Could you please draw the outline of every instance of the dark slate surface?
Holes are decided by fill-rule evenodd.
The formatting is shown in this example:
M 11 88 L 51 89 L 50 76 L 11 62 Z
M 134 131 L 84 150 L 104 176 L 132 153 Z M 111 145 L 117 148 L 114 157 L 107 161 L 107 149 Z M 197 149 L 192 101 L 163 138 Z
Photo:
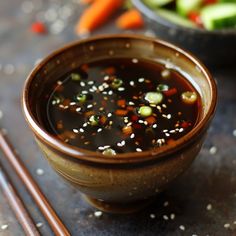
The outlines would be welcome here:
M 217 236 L 236 235 L 236 137 L 232 134 L 236 127 L 236 68 L 210 68 L 217 80 L 219 88 L 219 100 L 217 113 L 212 125 L 201 153 L 188 171 L 175 182 L 169 190 L 159 196 L 154 204 L 144 211 L 131 215 L 126 216 L 103 214 L 101 218 L 96 218 L 93 214 L 95 210 L 89 206 L 81 198 L 80 193 L 62 181 L 48 165 L 34 142 L 32 135 L 23 118 L 20 106 L 20 93 L 27 74 L 33 67 L 36 60 L 45 56 L 55 49 L 60 47 L 66 43 L 78 39 L 73 32 L 73 26 L 83 8 L 75 1 L 63 1 L 55 0 L 45 1 L 39 0 L 29 1 L 1 0 L 0 5 L 0 109 L 3 113 L 0 125 L 7 130 L 10 138 L 25 164 L 63 221 L 70 230 L 72 235 L 149 235 L 212 235 Z M 43 226 L 39 228 L 42 234 L 48 236 L 53 234 L 36 206 L 22 184 L 8 166 L 2 154 L 0 154 L 1 161 L 16 185 L 18 190 L 33 218 L 36 223 L 42 222 Z M 0 191 L 0 236 L 11 236 L 23 235 L 23 232 L 1 191 Z M 47 12 L 47 24 L 51 32 L 44 36 L 32 34 L 29 29 L 32 22 L 36 19 L 45 19 L 45 12 Z M 112 22 L 95 33 L 118 32 Z M 63 31 L 56 34 L 54 30 L 58 30 L 62 23 L 58 19 L 67 17 Z M 40 176 L 35 172 L 39 168 L 44 169 L 44 175 Z M 165 220 L 167 215 L 170 219 L 170 214 L 175 214 L 175 220 Z M 57 9 L 60 13 L 55 23 L 55 13 L 53 9 Z M 3 224 L 9 225 L 7 229 L 1 230 Z M 206 210 L 208 203 L 212 206 L 211 210 Z M 185 231 L 179 229 L 180 224 L 185 227 Z M 155 218 L 151 219 L 149 214 L 155 214 Z M 168 200 L 168 206 L 163 205 Z M 146 30 L 146 34 L 152 33 Z

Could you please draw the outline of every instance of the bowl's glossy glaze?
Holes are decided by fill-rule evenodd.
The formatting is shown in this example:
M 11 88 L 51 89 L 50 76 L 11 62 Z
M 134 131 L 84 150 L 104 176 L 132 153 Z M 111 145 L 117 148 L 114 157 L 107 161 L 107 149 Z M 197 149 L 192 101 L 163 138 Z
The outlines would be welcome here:
M 178 25 L 173 23 L 162 17 L 158 15 L 154 12 L 140 0 L 132 0 L 136 8 L 142 13 L 149 28 L 153 30 L 156 35 L 157 36 L 162 39 L 175 44 L 183 48 L 192 52 L 201 59 L 201 60 L 210 65 L 225 65 L 232 64 L 236 62 L 236 29 L 230 29 L 213 31 L 209 31 L 202 29 L 195 29 Z
M 107 211 L 116 212 L 130 212 L 139 209 L 143 206 L 159 192 L 165 188 L 190 165 L 200 150 L 206 132 L 215 111 L 217 96 L 216 84 L 204 66 L 196 59 L 184 51 L 174 46 L 164 42 L 140 36 L 120 35 L 111 35 L 98 37 L 77 42 L 67 46 L 53 53 L 39 64 L 30 74 L 25 84 L 23 94 L 23 111 L 28 123 L 35 135 L 38 144 L 52 167 L 62 176 L 77 187 L 81 192 L 85 194 L 89 202 L 99 208 Z M 36 107 L 37 102 L 41 97 L 45 88 L 49 86 L 65 73 L 80 65 L 80 64 L 109 57 L 125 57 L 140 58 L 140 57 L 165 63 L 169 67 L 173 67 L 182 72 L 193 84 L 200 94 L 204 105 L 200 119 L 198 123 L 188 134 L 169 145 L 164 146 L 156 150 L 152 150 L 139 153 L 133 153 L 119 154 L 114 157 L 105 156 L 99 153 L 73 147 L 56 139 L 46 131 L 37 116 Z

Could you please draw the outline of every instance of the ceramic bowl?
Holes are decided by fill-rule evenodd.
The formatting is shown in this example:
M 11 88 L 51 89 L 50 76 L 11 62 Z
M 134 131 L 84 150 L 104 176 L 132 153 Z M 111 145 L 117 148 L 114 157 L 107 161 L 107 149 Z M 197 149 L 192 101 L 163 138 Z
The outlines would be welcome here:
M 171 22 L 157 14 L 154 11 L 144 4 L 142 0 L 132 0 L 134 5 L 143 15 L 147 26 L 152 29 L 156 36 L 162 39 L 175 44 L 183 48 L 192 52 L 204 62 L 211 66 L 222 65 L 227 65 L 235 63 L 236 59 L 236 29 L 231 29 L 211 31 L 200 29 L 195 29 L 178 25 Z
M 208 127 L 215 111 L 217 96 L 216 84 L 207 70 L 198 60 L 180 48 L 162 41 L 141 36 L 121 35 L 107 35 L 76 42 L 54 52 L 36 66 L 27 79 L 23 91 L 23 110 L 26 120 L 34 134 L 37 142 L 49 163 L 57 173 L 78 188 L 92 205 L 104 211 L 126 213 L 135 211 L 143 207 L 160 192 L 164 189 L 178 176 L 188 168 L 200 150 Z M 45 129 L 44 122 L 38 115 L 37 108 L 42 98 L 57 79 L 83 63 L 87 63 L 96 60 L 115 57 L 142 58 L 163 63 L 169 68 L 174 68 L 184 75 L 198 91 L 201 96 L 203 107 L 198 123 L 189 133 L 171 144 L 161 147 L 157 150 L 152 150 L 134 153 L 118 154 L 114 157 L 105 156 L 99 153 L 71 146 L 59 140 L 53 136 Z

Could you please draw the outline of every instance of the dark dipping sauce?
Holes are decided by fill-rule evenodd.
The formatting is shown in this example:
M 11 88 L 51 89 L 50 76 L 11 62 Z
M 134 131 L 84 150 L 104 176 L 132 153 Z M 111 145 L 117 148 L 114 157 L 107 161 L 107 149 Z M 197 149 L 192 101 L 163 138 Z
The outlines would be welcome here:
M 194 87 L 181 74 L 174 70 L 166 69 L 164 65 L 146 60 L 133 58 L 119 58 L 115 59 L 106 59 L 97 61 L 83 65 L 66 76 L 59 79 L 47 102 L 47 130 L 61 140 L 73 146 L 94 151 L 100 152 L 106 155 L 114 155 L 117 153 L 140 152 L 166 145 L 180 138 L 185 135 L 196 125 L 201 111 L 201 101 L 200 96 Z

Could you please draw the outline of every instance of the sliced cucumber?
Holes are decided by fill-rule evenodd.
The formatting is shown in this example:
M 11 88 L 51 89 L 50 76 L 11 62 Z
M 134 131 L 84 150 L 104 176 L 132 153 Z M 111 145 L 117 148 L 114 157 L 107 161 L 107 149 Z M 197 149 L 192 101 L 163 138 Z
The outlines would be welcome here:
M 176 5 L 177 11 L 180 15 L 185 16 L 186 16 L 190 13 L 188 12 L 194 11 L 199 9 L 203 1 L 204 0 L 176 0 Z
M 155 11 L 157 15 L 159 15 L 164 18 L 168 20 L 173 23 L 183 26 L 187 27 L 196 28 L 196 25 L 190 21 L 185 18 L 184 18 L 178 14 L 172 11 L 163 9 L 159 9 Z
M 158 8 L 166 5 L 174 1 L 175 0 L 143 0 L 143 2 L 151 8 Z
M 203 24 L 206 29 L 211 30 L 227 28 L 232 28 L 236 27 L 236 3 L 222 3 L 220 4 L 210 5 L 203 8 L 201 12 L 201 17 Z

